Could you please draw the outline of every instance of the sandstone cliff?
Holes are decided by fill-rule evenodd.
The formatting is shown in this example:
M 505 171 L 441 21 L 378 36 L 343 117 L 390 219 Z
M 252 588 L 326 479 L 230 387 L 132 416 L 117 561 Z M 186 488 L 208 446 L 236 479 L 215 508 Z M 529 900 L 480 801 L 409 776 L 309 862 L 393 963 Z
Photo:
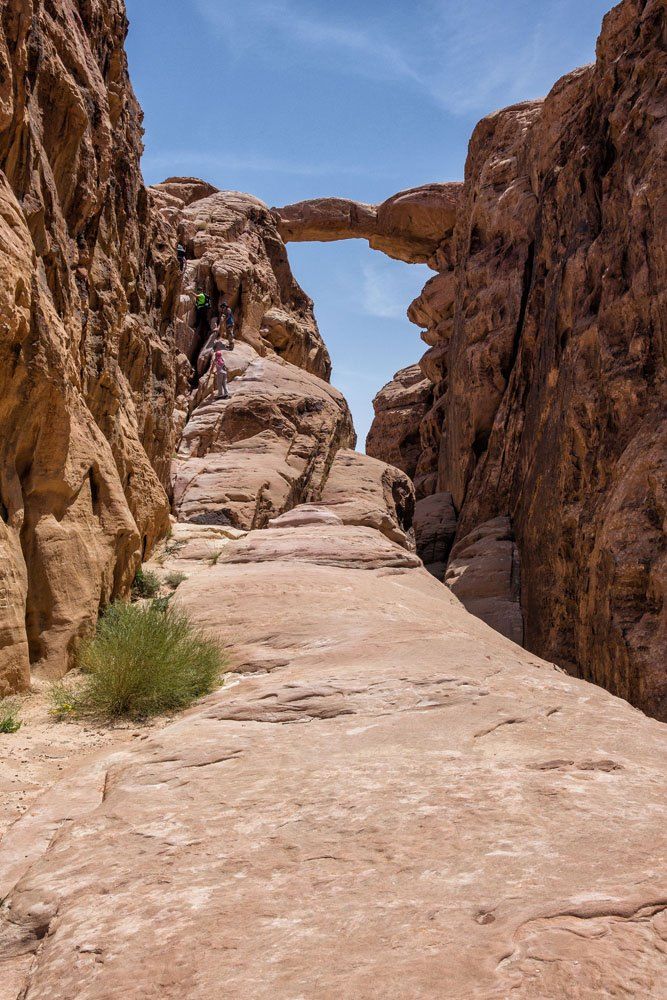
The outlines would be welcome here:
M 28 686 L 31 667 L 56 676 L 66 670 L 77 640 L 95 626 L 99 607 L 128 588 L 138 564 L 168 526 L 169 505 L 166 492 L 173 443 L 174 359 L 168 328 L 174 306 L 177 274 L 171 236 L 154 211 L 140 176 L 141 114 L 129 83 L 123 46 L 127 23 L 122 0 L 67 0 L 56 5 L 40 0 L 9 0 L 2 4 L 0 27 L 0 656 L 0 695 Z
M 382 459 L 401 469 L 414 480 L 418 496 L 424 483 L 416 475 L 421 452 L 420 430 L 422 421 L 432 404 L 433 384 L 423 373 L 418 365 L 414 365 L 396 373 L 393 380 L 380 391 L 373 400 L 375 418 L 366 441 L 366 450 L 369 455 Z
M 504 109 L 481 122 L 472 138 L 453 238 L 441 246 L 439 271 L 408 312 L 430 347 L 420 366 L 435 385 L 433 407 L 421 423 L 422 450 L 416 466 L 423 493 L 437 493 L 459 513 L 458 550 L 480 551 L 465 540 L 486 535 L 485 558 L 500 559 L 502 547 L 515 537 L 527 647 L 616 692 L 651 713 L 667 719 L 667 561 L 665 535 L 667 463 L 666 316 L 665 109 L 667 105 L 664 4 L 658 0 L 625 0 L 606 16 L 595 63 L 560 80 L 545 100 Z M 510 521 L 493 555 L 490 529 L 500 517 Z M 386 457 L 376 443 L 381 432 L 381 413 L 371 434 L 374 454 Z M 472 557 L 464 562 L 470 577 L 487 578 Z M 512 604 L 510 571 L 504 574 L 506 599 Z M 476 594 L 468 586 L 464 600 L 472 607 Z

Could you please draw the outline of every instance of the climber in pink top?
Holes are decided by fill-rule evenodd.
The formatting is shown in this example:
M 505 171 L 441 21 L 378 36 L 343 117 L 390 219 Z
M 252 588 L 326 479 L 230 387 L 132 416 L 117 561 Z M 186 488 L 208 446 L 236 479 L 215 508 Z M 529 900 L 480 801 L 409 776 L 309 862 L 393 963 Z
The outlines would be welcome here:
M 223 352 L 224 348 L 224 344 L 218 335 L 213 344 L 213 353 L 212 368 L 215 373 L 216 380 L 217 396 L 218 399 L 230 399 L 227 387 L 227 380 L 228 374 Z

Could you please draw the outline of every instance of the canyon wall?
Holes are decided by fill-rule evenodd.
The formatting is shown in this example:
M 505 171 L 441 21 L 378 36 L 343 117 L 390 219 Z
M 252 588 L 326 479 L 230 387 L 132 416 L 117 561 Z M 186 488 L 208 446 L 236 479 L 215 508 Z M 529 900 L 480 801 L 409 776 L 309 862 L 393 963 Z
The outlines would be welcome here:
M 470 608 L 479 597 L 473 577 L 489 578 L 482 565 L 505 561 L 504 588 L 509 616 L 517 605 L 516 572 L 520 571 L 520 596 L 528 648 L 609 689 L 658 717 L 667 718 L 667 557 L 665 547 L 667 459 L 666 333 L 667 329 L 667 226 L 665 5 L 657 0 L 624 0 L 605 17 L 595 64 L 563 77 L 544 100 L 507 108 L 483 120 L 473 132 L 453 238 L 440 247 L 438 272 L 408 311 L 429 347 L 420 368 L 433 383 L 433 406 L 421 422 L 421 452 L 416 469 L 417 496 L 440 495 L 445 513 L 452 503 L 458 516 L 456 566 L 447 578 Z M 392 382 L 376 401 L 379 413 L 369 439 L 374 454 L 384 457 L 381 441 L 384 408 L 396 393 Z M 515 558 L 502 554 L 515 541 Z M 391 439 L 386 453 L 397 456 Z
M 141 559 L 167 529 L 169 468 L 174 441 L 172 423 L 176 371 L 169 327 L 174 308 L 178 274 L 171 232 L 154 211 L 140 174 L 141 114 L 128 79 L 123 43 L 128 25 L 122 0 L 65 0 L 57 5 L 41 0 L 8 0 L 2 5 L 0 27 L 0 550 L 0 695 L 29 686 L 30 670 L 58 676 L 67 669 L 78 640 L 95 626 L 100 606 L 127 590 Z

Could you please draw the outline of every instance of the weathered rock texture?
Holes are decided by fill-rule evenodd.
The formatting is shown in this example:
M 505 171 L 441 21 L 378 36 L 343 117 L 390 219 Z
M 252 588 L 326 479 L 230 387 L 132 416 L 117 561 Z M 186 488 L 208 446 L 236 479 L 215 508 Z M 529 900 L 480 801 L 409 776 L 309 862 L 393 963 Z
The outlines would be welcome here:
M 182 381 L 177 418 L 180 440 L 173 468 L 173 510 L 179 520 L 202 525 L 228 525 L 242 529 L 260 528 L 300 504 L 318 501 L 338 450 L 354 447 L 355 435 L 349 408 L 341 394 L 327 383 L 332 366 L 313 315 L 312 302 L 294 280 L 273 216 L 261 201 L 245 193 L 212 191 L 209 185 L 191 178 L 173 178 L 154 188 L 161 209 L 176 229 L 189 255 L 183 274 L 176 332 Z M 216 400 L 210 367 L 212 336 L 206 323 L 201 332 L 195 329 L 194 293 L 198 287 L 208 292 L 211 300 L 210 318 L 218 313 L 223 300 L 234 310 L 236 343 L 225 354 L 229 380 L 230 400 Z
M 666 108 L 665 6 L 661 0 L 625 0 L 606 16 L 594 64 L 562 78 L 545 100 L 504 109 L 481 122 L 472 138 L 453 238 L 441 244 L 438 272 L 408 312 L 430 348 L 420 366 L 435 384 L 432 408 L 421 423 L 422 452 L 417 465 L 418 494 L 450 493 L 459 516 L 459 542 L 497 517 L 509 518 L 520 557 L 522 602 L 527 647 L 606 687 L 660 718 L 667 718 L 667 560 L 665 541 L 667 461 L 667 405 L 665 371 L 667 316 Z
M 242 534 L 230 528 L 180 524 L 170 542 L 170 567 L 186 566 L 190 578 L 176 591 L 178 604 L 224 643 L 233 638 L 233 666 L 252 675 L 222 690 L 162 731 L 66 780 L 13 827 L 3 845 L 0 926 L 3 977 L 29 1000 L 100 1000 L 111 997 L 210 1000 L 224 993 L 239 998 L 419 997 L 452 1000 L 592 1000 L 603 995 L 658 1000 L 664 998 L 666 906 L 664 797 L 667 768 L 662 727 L 603 690 L 564 674 L 509 642 L 475 618 L 405 550 L 371 527 L 313 523 Z
M 414 479 L 421 452 L 420 425 L 431 404 L 433 384 L 422 372 L 418 365 L 399 370 L 394 377 L 373 399 L 375 418 L 366 441 L 366 451 L 370 456 L 379 458 L 404 471 L 410 478 Z
M 331 371 L 331 362 L 314 318 L 312 301 L 293 278 L 284 244 L 278 233 L 274 217 L 263 202 L 247 193 L 217 191 L 203 181 L 173 178 L 153 189 L 165 217 L 174 224 L 190 258 L 182 281 L 176 333 L 177 345 L 192 363 L 196 362 L 201 345 L 194 336 L 194 293 L 199 286 L 211 296 L 213 314 L 224 300 L 234 311 L 237 335 L 261 354 L 276 354 L 286 361 L 328 381 Z
M 152 208 L 140 175 L 141 115 L 128 80 L 123 44 L 127 26 L 122 0 L 65 0 L 57 5 L 41 0 L 4 0 L 0 14 L 0 695 L 28 686 L 31 667 L 56 675 L 66 670 L 78 640 L 94 626 L 100 605 L 126 591 L 141 558 L 167 528 L 169 507 L 166 493 L 173 442 L 174 358 L 167 326 L 173 310 L 177 271 L 169 232 Z
M 338 198 L 325 198 L 306 201 L 273 210 L 277 218 L 280 234 L 285 242 L 320 241 L 324 242 L 352 238 L 365 238 L 371 247 L 385 253 L 390 257 L 412 263 L 429 263 L 436 259 L 441 244 L 453 228 L 463 187 L 457 183 L 442 184 L 432 184 L 400 192 L 379 205 L 369 205 Z
M 164 380 L 178 397 L 174 418 L 165 410 L 163 433 L 180 441 L 173 467 L 173 500 L 178 522 L 150 565 L 159 574 L 186 573 L 173 601 L 230 649 L 231 669 L 241 675 L 172 725 L 71 775 L 28 811 L 3 839 L 0 861 L 0 992 L 27 1000 L 181 999 L 318 997 L 585 1000 L 601 996 L 663 1000 L 667 927 L 664 728 L 617 698 L 538 659 L 472 616 L 439 580 L 461 517 L 447 573 L 460 598 L 517 641 L 522 623 L 517 577 L 522 521 L 510 522 L 500 473 L 496 500 L 484 502 L 484 449 L 465 473 L 427 466 L 441 428 L 432 413 L 455 415 L 438 348 L 451 276 L 431 286 L 416 311 L 428 318 L 433 405 L 423 421 L 432 435 L 415 468 L 423 493 L 418 505 L 406 473 L 351 450 L 355 437 L 345 401 L 328 383 L 329 363 L 307 299 L 292 278 L 273 214 L 251 196 L 215 191 L 197 179 L 170 179 L 150 196 L 189 251 L 176 312 L 178 356 L 165 363 Z M 90 546 L 127 523 L 128 567 L 140 535 L 130 485 L 120 479 L 112 424 L 94 417 L 99 399 L 75 364 L 83 327 L 68 341 L 69 299 L 58 310 L 24 210 L 8 185 L 0 217 L 12 277 L 0 293 L 20 346 L 10 371 L 38 413 L 45 395 L 53 438 L 49 451 L 18 451 L 7 465 L 20 479 L 3 494 L 4 585 L 30 600 L 31 577 L 15 497 L 21 497 L 44 551 L 51 533 L 60 541 L 61 591 L 67 592 L 72 539 Z M 209 330 L 194 331 L 191 291 L 199 284 L 234 307 L 238 339 L 227 355 L 230 399 L 212 398 Z M 118 361 L 118 421 L 133 399 L 138 422 L 118 425 L 139 441 L 143 397 Z M 482 365 L 452 435 L 461 434 L 497 380 Z M 19 617 L 5 617 L 1 631 L 20 677 L 26 642 Z M 517 358 L 535 344 L 526 333 L 532 293 L 526 292 Z M 629 480 L 651 455 L 634 436 Z M 66 470 L 27 501 L 63 451 Z M 455 356 L 465 358 L 462 318 L 453 307 Z M 501 358 L 500 337 L 486 332 L 477 348 Z M 43 374 L 40 351 L 50 360 L 56 390 Z M 85 479 L 74 499 L 59 483 Z M 413 526 L 432 573 L 414 553 Z M 482 185 L 476 203 L 481 211 L 494 192 Z M 447 240 L 433 252 L 444 268 Z M 461 263 L 453 282 L 463 282 L 469 263 Z M 101 357 L 114 336 L 99 334 Z M 91 476 L 87 462 L 94 446 L 98 464 Z M 103 26 L 115 6 L 98 11 Z M 142 391 L 156 393 L 157 376 Z
M 354 432 L 347 405 L 340 393 L 323 381 L 278 358 L 256 356 L 250 363 L 244 373 L 230 382 L 230 401 L 208 398 L 194 410 L 184 430 L 175 465 L 174 510 L 179 519 L 205 524 L 228 524 L 242 528 L 265 527 L 270 519 L 298 504 L 318 498 L 337 450 L 354 444 Z

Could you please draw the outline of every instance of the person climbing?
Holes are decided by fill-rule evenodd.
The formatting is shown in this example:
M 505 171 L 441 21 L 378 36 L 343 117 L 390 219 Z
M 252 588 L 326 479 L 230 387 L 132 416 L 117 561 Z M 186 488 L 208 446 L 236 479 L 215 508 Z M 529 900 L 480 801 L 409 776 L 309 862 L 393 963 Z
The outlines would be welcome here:
M 210 305 L 210 298 L 201 288 L 197 288 L 195 296 L 195 333 L 199 334 L 206 324 L 208 316 L 208 312 Z
M 235 325 L 234 316 L 232 310 L 226 302 L 223 302 L 220 307 L 221 311 L 221 319 L 224 323 L 227 335 L 229 351 L 233 351 L 235 339 Z
M 177 248 L 176 252 L 180 270 L 183 272 L 185 267 L 186 257 L 186 251 L 184 246 L 180 242 L 177 244 Z
M 215 373 L 217 394 L 217 399 L 226 399 L 230 398 L 227 387 L 227 382 L 228 374 L 223 352 L 224 345 L 219 335 L 214 342 L 213 347 L 213 357 L 212 368 Z

